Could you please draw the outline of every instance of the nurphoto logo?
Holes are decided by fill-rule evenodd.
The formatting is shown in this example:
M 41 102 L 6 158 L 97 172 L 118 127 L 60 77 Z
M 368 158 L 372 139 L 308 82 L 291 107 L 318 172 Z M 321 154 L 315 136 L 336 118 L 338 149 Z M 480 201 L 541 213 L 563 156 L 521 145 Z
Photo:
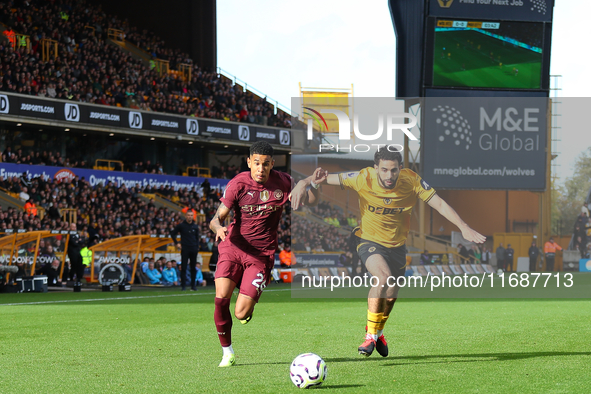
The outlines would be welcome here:
M 408 113 L 399 113 L 397 114 L 381 114 L 377 115 L 378 130 L 371 134 L 365 134 L 361 132 L 359 125 L 359 114 L 353 114 L 353 132 L 356 140 L 369 141 L 376 141 L 383 140 L 384 132 L 387 141 L 392 141 L 394 132 L 402 132 L 411 140 L 415 141 L 419 140 L 409 130 L 417 125 L 417 119 L 415 115 Z M 309 112 L 303 112 L 310 117 L 307 121 L 307 140 L 313 140 L 313 128 L 314 122 L 319 126 L 320 130 L 328 131 L 328 127 L 325 119 L 321 114 L 333 114 L 337 117 L 338 123 L 338 141 L 351 141 L 351 121 L 346 113 L 342 111 L 334 109 L 321 109 L 315 110 L 309 107 L 303 107 Z M 403 151 L 403 146 L 399 144 L 373 143 L 375 144 L 353 144 L 345 145 L 324 143 L 319 145 L 319 152 L 335 151 L 336 152 L 367 152 L 376 148 L 377 150 L 384 149 L 393 152 L 399 152 Z M 404 121 L 408 119 L 408 124 Z

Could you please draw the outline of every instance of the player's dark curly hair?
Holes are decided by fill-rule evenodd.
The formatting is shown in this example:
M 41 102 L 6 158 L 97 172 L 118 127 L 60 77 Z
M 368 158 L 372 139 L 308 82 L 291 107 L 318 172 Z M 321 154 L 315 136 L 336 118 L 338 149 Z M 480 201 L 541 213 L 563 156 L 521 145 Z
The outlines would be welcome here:
M 379 165 L 380 160 L 394 161 L 398 161 L 399 166 L 403 166 L 402 165 L 403 162 L 401 153 L 397 151 L 393 152 L 389 151 L 384 147 L 385 148 L 381 149 L 375 153 L 374 158 L 374 162 L 376 166 L 380 166 Z
M 267 142 L 263 141 L 259 141 L 251 145 L 250 150 L 250 156 L 251 156 L 255 154 L 273 156 L 274 152 L 273 147 Z

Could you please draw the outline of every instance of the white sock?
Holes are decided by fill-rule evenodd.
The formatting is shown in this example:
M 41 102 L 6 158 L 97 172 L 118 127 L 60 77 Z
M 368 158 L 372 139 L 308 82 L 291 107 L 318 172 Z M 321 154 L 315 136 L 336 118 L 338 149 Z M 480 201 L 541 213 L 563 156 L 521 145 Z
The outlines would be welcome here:
M 377 330 L 377 336 L 378 338 L 383 335 L 383 330 Z
M 234 352 L 231 344 L 230 346 L 226 347 L 222 347 L 223 352 L 223 356 L 230 354 L 234 354 Z
M 379 336 L 375 334 L 370 334 L 374 341 L 378 341 L 377 340 Z

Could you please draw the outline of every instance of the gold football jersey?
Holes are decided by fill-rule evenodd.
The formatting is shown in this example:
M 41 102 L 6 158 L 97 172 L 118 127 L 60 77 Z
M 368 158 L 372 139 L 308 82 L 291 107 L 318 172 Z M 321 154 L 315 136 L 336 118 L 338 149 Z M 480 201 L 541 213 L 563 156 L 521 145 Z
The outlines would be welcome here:
M 436 193 L 419 175 L 409 169 L 403 168 L 400 173 L 393 189 L 384 189 L 379 182 L 377 171 L 372 166 L 357 172 L 339 173 L 339 180 L 342 187 L 354 190 L 358 193 L 361 216 L 361 226 L 356 232 L 357 236 L 365 240 L 375 242 L 389 248 L 398 247 L 405 244 L 409 230 L 412 210 L 418 197 L 427 203 Z

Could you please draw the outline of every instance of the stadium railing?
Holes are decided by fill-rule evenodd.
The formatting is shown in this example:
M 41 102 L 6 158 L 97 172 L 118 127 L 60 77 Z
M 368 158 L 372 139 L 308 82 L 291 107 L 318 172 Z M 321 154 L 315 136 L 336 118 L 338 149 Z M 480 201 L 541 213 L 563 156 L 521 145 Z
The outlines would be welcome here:
M 93 169 L 98 170 L 104 170 L 113 171 L 117 170 L 120 171 L 124 171 L 124 165 L 122 161 L 116 160 L 100 159 L 96 159 L 94 167 L 93 165 Z
M 51 55 L 53 55 L 53 59 L 56 60 L 58 55 L 58 42 L 54 40 L 45 38 L 41 40 L 42 50 L 42 61 L 46 62 L 50 60 Z
M 114 41 L 123 42 L 125 42 L 125 33 L 121 30 L 112 28 L 108 28 L 108 38 Z
M 192 66 L 188 64 L 182 63 L 178 65 L 178 70 L 182 75 L 187 83 L 191 83 L 192 79 Z
M 205 167 L 193 166 L 188 166 L 185 173 L 184 171 L 182 176 L 202 177 L 211 178 L 211 172 L 210 168 Z

